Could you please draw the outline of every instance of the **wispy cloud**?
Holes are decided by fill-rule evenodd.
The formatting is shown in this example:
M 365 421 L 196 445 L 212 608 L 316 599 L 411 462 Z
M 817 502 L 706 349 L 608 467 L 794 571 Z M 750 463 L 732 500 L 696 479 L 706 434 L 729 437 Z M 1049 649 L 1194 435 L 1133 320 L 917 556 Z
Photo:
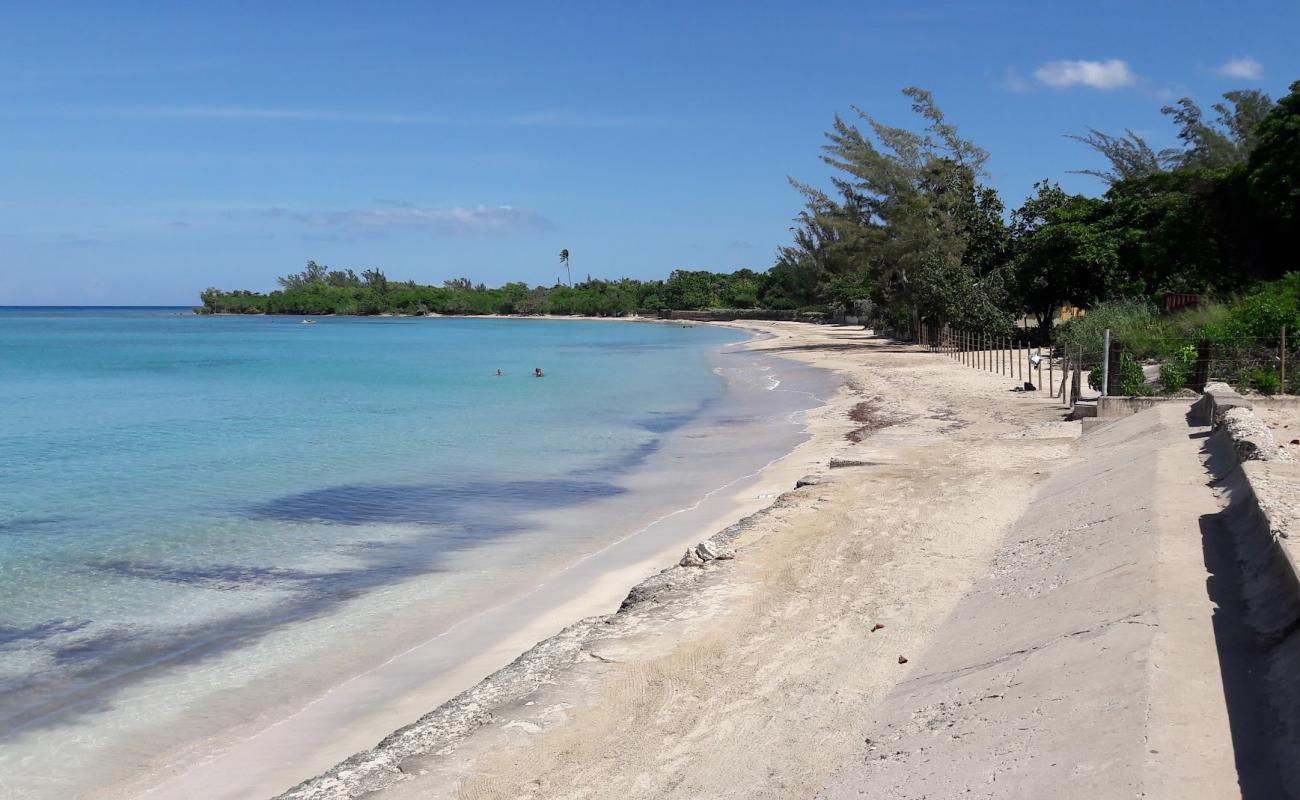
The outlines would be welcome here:
M 50 244 L 60 247 L 97 247 L 106 244 L 105 240 L 99 238 L 70 233 L 66 233 L 57 236 L 50 241 Z
M 264 212 L 267 217 L 288 219 L 315 227 L 363 235 L 375 235 L 397 230 L 414 230 L 446 235 L 469 234 L 499 235 L 547 230 L 551 223 L 534 210 L 502 205 L 494 206 L 425 208 L 407 205 L 390 208 L 316 212 L 293 211 L 277 208 Z
M 622 127 L 659 124 L 660 120 L 647 116 L 623 115 L 608 115 L 572 112 L 568 111 L 548 111 L 525 114 L 506 118 L 500 122 L 507 125 L 526 127 Z
M 1008 68 L 1003 71 L 1002 84 L 1006 89 L 1015 92 L 1025 92 L 1032 91 L 1036 86 L 1018 71 L 1012 68 Z
M 1264 72 L 1262 64 L 1253 58 L 1247 56 L 1238 58 L 1232 58 L 1216 68 L 1215 72 L 1228 77 L 1253 80 L 1261 78 Z
M 340 122 L 371 124 L 455 124 L 459 122 L 456 118 L 437 115 L 372 112 L 349 112 L 313 109 L 275 108 L 234 106 L 180 105 L 152 105 L 148 106 L 120 106 L 101 109 L 87 109 L 83 114 L 136 118 L 199 120 Z
M 1136 81 L 1136 76 L 1127 63 L 1119 58 L 1102 61 L 1080 60 L 1063 60 L 1046 63 L 1036 69 L 1034 75 L 1041 83 L 1051 88 L 1060 89 L 1082 86 L 1102 90 L 1108 90 L 1132 86 Z
M 126 118 L 245 122 L 325 122 L 376 125 L 408 125 L 486 127 L 564 127 L 587 128 L 622 127 L 658 124 L 661 120 L 648 116 L 586 113 L 563 110 L 546 110 L 506 116 L 442 114 L 418 112 L 356 111 L 324 109 L 226 105 L 134 105 L 71 110 L 56 112 L 76 116 L 105 116 Z

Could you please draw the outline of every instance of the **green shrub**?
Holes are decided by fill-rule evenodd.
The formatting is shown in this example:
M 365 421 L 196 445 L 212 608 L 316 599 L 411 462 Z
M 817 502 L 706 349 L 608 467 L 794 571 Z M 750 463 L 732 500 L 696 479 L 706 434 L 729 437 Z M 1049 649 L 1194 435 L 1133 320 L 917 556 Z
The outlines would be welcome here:
M 1100 304 L 1082 316 L 1065 323 L 1056 332 L 1057 343 L 1066 346 L 1071 353 L 1081 351 L 1090 359 L 1100 359 L 1104 349 L 1104 330 L 1111 328 L 1113 340 L 1123 343 L 1126 349 L 1132 350 L 1139 356 L 1145 356 L 1148 342 L 1138 341 L 1146 330 L 1157 320 L 1155 309 L 1149 303 L 1139 300 L 1120 300 Z
M 1238 370 L 1236 378 L 1231 381 L 1231 384 L 1235 390 L 1242 394 L 1249 393 L 1252 383 L 1252 372 L 1247 368 L 1243 367 Z
M 1252 372 L 1252 381 L 1255 389 L 1265 395 L 1272 396 L 1281 392 L 1281 381 L 1280 377 L 1276 371 L 1269 367 L 1260 367 Z
M 1188 385 L 1192 378 L 1198 352 L 1194 346 L 1188 345 L 1177 349 L 1170 358 L 1161 365 L 1159 380 L 1161 385 L 1165 392 L 1170 393 L 1176 392 Z
M 1145 396 L 1153 394 L 1151 387 L 1146 383 L 1141 364 L 1128 352 L 1122 352 L 1118 364 L 1111 367 L 1118 369 L 1119 392 L 1120 396 Z M 1103 367 L 1099 365 L 1091 370 L 1088 377 L 1089 386 L 1096 390 L 1102 390 Z

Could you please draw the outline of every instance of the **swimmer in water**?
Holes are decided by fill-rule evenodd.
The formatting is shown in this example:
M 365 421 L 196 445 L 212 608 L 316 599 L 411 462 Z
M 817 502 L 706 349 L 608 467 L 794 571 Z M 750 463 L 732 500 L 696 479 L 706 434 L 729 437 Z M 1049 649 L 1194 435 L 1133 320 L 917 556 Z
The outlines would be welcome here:
M 496 372 L 496 376 L 499 377 L 503 376 L 502 370 L 497 368 Z
M 534 374 L 536 378 L 540 378 L 544 377 L 544 373 L 540 367 L 537 367 Z

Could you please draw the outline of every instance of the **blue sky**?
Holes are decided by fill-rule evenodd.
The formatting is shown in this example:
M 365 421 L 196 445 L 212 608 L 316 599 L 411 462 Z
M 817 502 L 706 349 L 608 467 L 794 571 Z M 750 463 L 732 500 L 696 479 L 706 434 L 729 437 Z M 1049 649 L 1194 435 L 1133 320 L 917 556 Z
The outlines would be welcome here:
M 674 268 L 767 268 L 801 203 L 785 176 L 824 183 L 818 149 L 834 115 L 855 105 L 891 124 L 912 122 L 902 86 L 928 87 L 961 131 L 991 152 L 989 180 L 1014 207 L 1040 178 L 1052 177 L 1074 192 L 1100 193 L 1100 183 L 1067 170 L 1098 165 L 1091 152 L 1062 136 L 1092 126 L 1111 132 L 1133 127 L 1158 145 L 1174 144 L 1174 129 L 1158 108 L 1185 94 L 1207 106 L 1230 88 L 1259 87 L 1278 98 L 1300 74 L 1300 55 L 1290 38 L 1300 26 L 1300 4 L 1275 2 L 878 3 L 619 3 L 6 3 L 0 34 L 0 304 L 192 304 L 205 286 L 265 289 L 310 258 L 333 266 L 382 267 L 394 279 L 554 282 L 560 248 L 571 250 L 575 275 L 661 277 Z

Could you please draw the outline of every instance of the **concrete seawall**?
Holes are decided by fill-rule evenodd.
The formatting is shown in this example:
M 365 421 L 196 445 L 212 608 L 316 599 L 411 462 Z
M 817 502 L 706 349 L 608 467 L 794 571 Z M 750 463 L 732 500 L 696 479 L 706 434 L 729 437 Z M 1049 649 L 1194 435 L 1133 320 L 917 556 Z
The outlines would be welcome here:
M 1296 587 L 1286 583 L 1282 562 L 1259 545 L 1239 495 L 1206 485 L 1207 427 L 1188 427 L 1188 403 L 1165 403 L 1099 428 L 1080 443 L 1080 461 L 1042 485 L 1031 503 L 1052 513 L 1026 514 L 1014 528 L 985 576 L 940 629 L 934 647 L 918 659 L 926 669 L 895 689 L 875 719 L 869 753 L 862 763 L 842 770 L 823 792 L 826 800 L 862 797 L 1009 797 L 1170 798 L 1283 797 L 1296 780 L 1278 763 L 1293 751 L 1294 733 L 1280 711 L 1297 703 L 1283 676 L 1300 653 L 1294 630 Z M 1269 627 L 1284 638 L 1271 648 L 1252 629 L 1256 609 L 1273 609 Z M 1260 550 L 1244 568 L 1237 565 L 1235 551 L 1249 539 Z M 1266 683 L 1254 675 L 1264 665 L 1274 667 Z
M 1300 788 L 1300 465 L 1275 439 L 1270 429 L 1253 412 L 1252 403 L 1223 384 L 1211 384 L 1195 410 L 1201 421 L 1214 425 L 1207 462 L 1226 490 L 1231 504 L 1226 515 L 1235 539 L 1235 553 L 1241 566 L 1247 622 L 1262 649 L 1260 688 L 1268 701 L 1268 721 L 1276 728 L 1269 747 L 1280 766 L 1283 783 L 1295 797 Z M 1300 402 L 1289 398 L 1261 401 L 1273 408 L 1300 408 Z

